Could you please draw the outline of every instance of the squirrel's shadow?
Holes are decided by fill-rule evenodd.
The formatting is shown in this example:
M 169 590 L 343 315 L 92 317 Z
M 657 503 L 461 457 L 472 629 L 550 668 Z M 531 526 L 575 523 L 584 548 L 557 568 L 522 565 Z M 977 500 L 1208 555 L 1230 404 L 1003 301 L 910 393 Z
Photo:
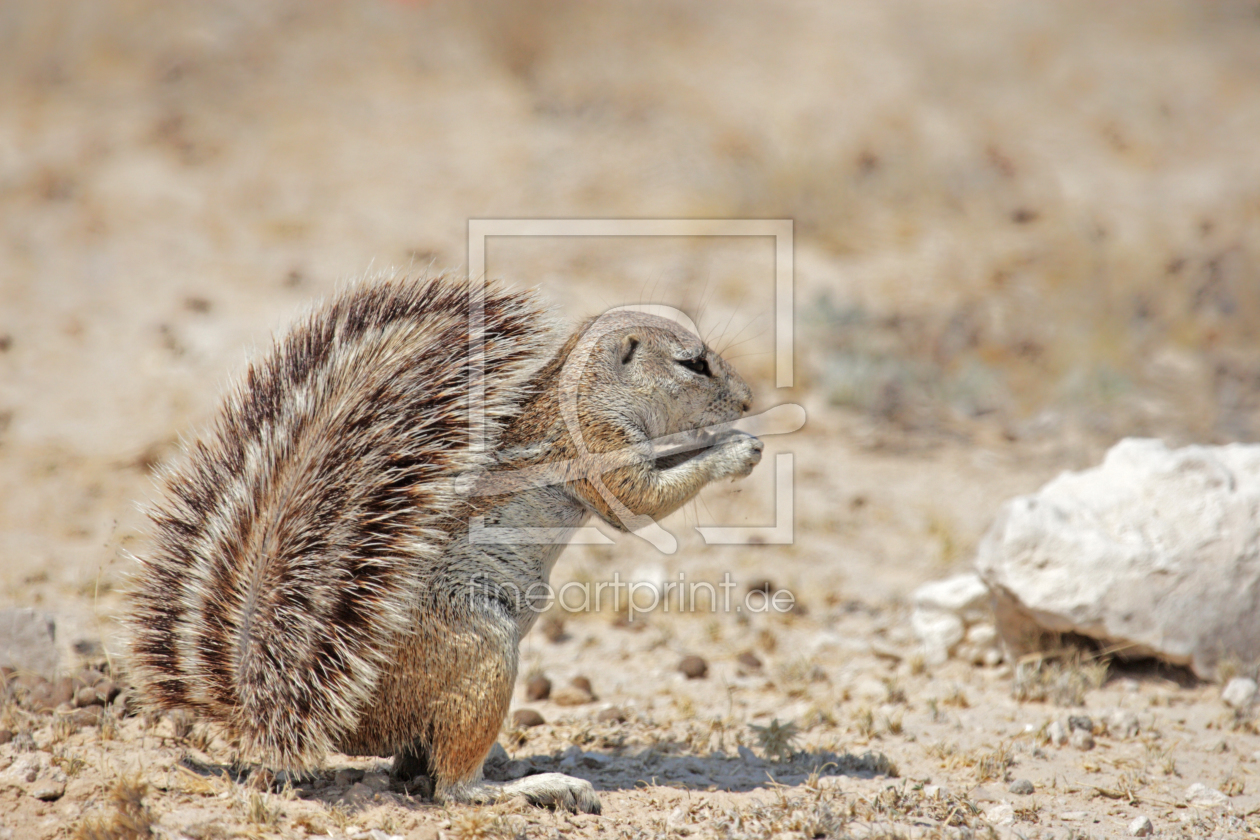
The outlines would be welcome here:
M 729 756 L 719 753 L 702 756 L 673 753 L 680 745 L 666 743 L 644 751 L 614 756 L 598 752 L 583 752 L 574 747 L 560 754 L 525 757 L 498 764 L 487 763 L 486 777 L 497 782 L 545 772 L 558 772 L 589 780 L 597 791 L 625 790 L 651 785 L 732 792 L 742 792 L 781 785 L 791 787 L 805 783 L 811 776 L 892 777 L 898 775 L 895 765 L 882 753 L 867 752 L 859 755 L 826 751 L 799 751 L 775 760 L 763 759 L 746 750 L 741 755 Z
M 486 762 L 485 777 L 492 781 L 508 781 L 541 773 L 558 772 L 588 780 L 597 791 L 629 790 L 648 785 L 731 792 L 743 792 L 778 786 L 794 787 L 806 783 L 811 777 L 842 776 L 862 778 L 895 777 L 898 769 L 883 753 L 867 752 L 859 755 L 824 751 L 800 751 L 775 760 L 762 759 L 745 750 L 742 755 L 729 756 L 719 753 L 702 756 L 673 753 L 680 745 L 667 743 L 637 753 L 614 755 L 598 752 L 585 752 L 573 747 L 561 753 Z M 336 767 L 300 778 L 291 778 L 279 773 L 270 786 L 277 791 L 291 787 L 299 798 L 339 804 L 353 812 L 376 804 L 371 798 L 350 796 L 357 781 L 342 785 L 335 782 Z M 179 762 L 182 767 L 204 777 L 226 777 L 234 782 L 249 784 L 253 769 L 236 765 L 202 763 L 186 755 Z M 422 776 L 405 783 L 391 776 L 387 792 L 404 795 L 404 801 L 420 805 L 431 805 L 432 783 Z

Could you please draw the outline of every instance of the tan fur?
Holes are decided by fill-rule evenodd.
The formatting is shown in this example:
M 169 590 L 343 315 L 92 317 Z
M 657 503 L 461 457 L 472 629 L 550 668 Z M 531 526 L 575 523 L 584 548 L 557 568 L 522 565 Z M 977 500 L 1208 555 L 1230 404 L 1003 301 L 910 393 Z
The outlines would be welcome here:
M 583 323 L 557 351 L 545 312 L 530 295 L 490 286 L 485 296 L 485 405 L 487 452 L 470 451 L 468 431 L 468 291 L 458 279 L 364 282 L 306 319 L 229 396 L 218 423 L 165 478 L 165 502 L 154 511 L 155 549 L 144 559 L 130 609 L 136 670 L 149 700 L 159 708 L 192 710 L 227 727 L 249 753 L 270 766 L 309 769 L 329 750 L 392 756 L 433 778 L 437 798 L 479 802 L 520 793 L 535 802 L 597 812 L 599 803 L 588 783 L 550 773 L 499 786 L 481 781 L 481 768 L 507 711 L 516 675 L 519 642 L 538 615 L 522 594 L 546 580 L 563 544 L 475 542 L 469 524 L 477 516 L 490 528 L 578 528 L 591 514 L 629 531 L 675 510 L 711 481 L 746 475 L 760 459 L 760 441 L 722 428 L 747 411 L 751 392 L 728 365 L 687 330 L 655 316 L 620 311 Z M 682 451 L 659 455 L 661 440 L 682 441 Z

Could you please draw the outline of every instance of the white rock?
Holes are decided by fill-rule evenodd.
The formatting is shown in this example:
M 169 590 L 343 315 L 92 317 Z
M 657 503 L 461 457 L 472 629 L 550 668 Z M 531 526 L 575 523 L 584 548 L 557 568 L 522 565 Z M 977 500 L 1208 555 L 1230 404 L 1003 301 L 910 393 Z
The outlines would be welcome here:
M 1222 655 L 1244 662 L 1260 661 L 1260 562 L 1260 516 L 1260 445 L 1194 446 L 1171 451 L 1159 440 L 1125 439 L 1112 448 L 1101 466 L 1083 472 L 1062 474 L 1033 495 L 1015 498 L 1004 506 L 979 547 L 976 564 L 981 578 L 993 594 L 999 633 L 1014 653 L 1026 653 L 1042 634 L 1078 633 L 1121 648 L 1128 657 L 1156 656 L 1174 664 L 1190 666 L 1199 677 L 1212 678 Z
M 948 659 L 950 651 L 962 641 L 965 635 L 965 626 L 962 619 L 953 613 L 932 609 L 920 609 L 916 608 L 911 616 L 911 625 L 916 637 L 920 642 L 925 659 L 931 664 L 941 664 Z
M 1234 677 L 1224 688 L 1221 695 L 1223 701 L 1228 705 L 1236 709 L 1243 709 L 1251 705 L 1257 694 L 1257 682 L 1251 679 L 1242 677 Z
M 1228 797 L 1221 791 L 1209 788 L 1199 782 L 1189 786 L 1186 791 L 1186 800 L 1190 805 L 1198 807 L 1222 807 L 1228 803 Z
M 1120 739 L 1128 739 L 1136 737 L 1140 731 L 1139 717 L 1133 711 L 1122 709 L 1116 709 L 1105 717 L 1108 732 L 1112 737 Z
M 1128 831 L 1131 836 L 1141 837 L 1150 836 L 1153 832 L 1153 826 L 1151 821 L 1146 815 L 1141 815 L 1134 819 L 1128 826 Z
M 956 615 L 968 624 L 984 621 L 991 616 L 989 590 L 978 574 L 967 573 L 922 585 L 911 594 L 911 603 L 917 609 L 950 613 Z
M 982 647 L 991 647 L 997 644 L 998 637 L 996 627 L 990 623 L 979 623 L 971 626 L 967 628 L 965 639 L 968 643 Z
M 1056 720 L 1049 724 L 1047 728 L 1047 736 L 1050 742 L 1057 746 L 1062 746 L 1066 745 L 1069 739 L 1067 727 L 1060 721 Z
M 992 825 L 998 826 L 1003 825 L 1011 825 L 1014 821 L 1014 806 L 1008 803 L 1001 803 L 991 807 L 984 812 L 984 818 Z

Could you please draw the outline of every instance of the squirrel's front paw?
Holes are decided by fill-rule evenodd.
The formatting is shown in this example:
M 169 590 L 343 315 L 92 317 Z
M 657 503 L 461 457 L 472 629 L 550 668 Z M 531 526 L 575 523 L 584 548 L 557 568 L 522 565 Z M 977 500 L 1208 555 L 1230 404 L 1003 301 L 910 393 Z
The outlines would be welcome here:
M 742 432 L 736 432 L 719 444 L 721 466 L 718 478 L 741 478 L 749 475 L 761 459 L 764 445 L 758 438 Z

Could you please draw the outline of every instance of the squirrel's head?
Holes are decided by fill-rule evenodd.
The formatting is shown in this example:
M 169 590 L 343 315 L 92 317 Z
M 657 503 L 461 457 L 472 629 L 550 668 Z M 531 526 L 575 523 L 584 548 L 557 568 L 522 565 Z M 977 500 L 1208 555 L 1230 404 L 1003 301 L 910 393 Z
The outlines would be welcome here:
M 570 357 L 568 366 L 580 377 L 579 411 L 586 416 L 596 402 L 603 411 L 610 410 L 651 439 L 736 420 L 751 407 L 751 389 L 731 366 L 689 329 L 671 320 L 644 312 L 621 310 L 602 315 L 584 325 L 576 357 Z

